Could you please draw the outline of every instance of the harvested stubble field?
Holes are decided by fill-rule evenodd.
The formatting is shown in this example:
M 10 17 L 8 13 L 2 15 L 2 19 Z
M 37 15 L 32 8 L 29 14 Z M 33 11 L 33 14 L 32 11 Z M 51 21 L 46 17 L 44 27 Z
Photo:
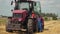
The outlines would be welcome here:
M 47 21 L 43 22 L 45 23 L 44 29 L 45 28 L 43 32 L 37 33 L 34 34 L 60 34 L 60 20 L 50 20 L 52 21 Z M 16 33 L 9 33 L 5 31 L 5 25 L 7 21 L 7 18 L 0 18 L 0 34 L 18 34 Z

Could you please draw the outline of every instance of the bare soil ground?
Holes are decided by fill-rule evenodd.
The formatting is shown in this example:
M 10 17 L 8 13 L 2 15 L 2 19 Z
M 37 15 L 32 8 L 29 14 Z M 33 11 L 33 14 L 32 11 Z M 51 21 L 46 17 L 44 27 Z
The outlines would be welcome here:
M 43 32 L 35 33 L 36 34 L 60 34 L 60 20 L 54 20 L 50 21 L 45 21 L 45 25 L 44 28 L 45 28 Z M 17 33 L 9 33 L 5 31 L 5 25 L 1 25 L 0 23 L 0 34 L 19 34 Z M 0 20 L 1 20 L 1 19 L 0 18 Z

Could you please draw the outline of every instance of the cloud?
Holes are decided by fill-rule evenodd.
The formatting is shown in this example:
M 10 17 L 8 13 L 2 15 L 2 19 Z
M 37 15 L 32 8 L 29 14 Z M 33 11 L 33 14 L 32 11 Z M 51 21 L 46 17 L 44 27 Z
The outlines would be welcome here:
M 42 6 L 53 4 L 55 2 L 52 0 L 48 0 L 50 1 L 46 0 L 42 0 L 40 1 Z
M 60 0 L 40 0 L 41 4 L 42 12 L 47 13 L 56 13 L 57 15 L 57 12 L 60 17 L 59 13 L 60 15 Z

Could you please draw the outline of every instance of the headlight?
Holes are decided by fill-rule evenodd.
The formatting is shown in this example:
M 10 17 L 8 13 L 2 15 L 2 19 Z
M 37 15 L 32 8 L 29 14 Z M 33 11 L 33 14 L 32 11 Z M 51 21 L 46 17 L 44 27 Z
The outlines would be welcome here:
M 21 21 L 21 19 L 18 20 Z

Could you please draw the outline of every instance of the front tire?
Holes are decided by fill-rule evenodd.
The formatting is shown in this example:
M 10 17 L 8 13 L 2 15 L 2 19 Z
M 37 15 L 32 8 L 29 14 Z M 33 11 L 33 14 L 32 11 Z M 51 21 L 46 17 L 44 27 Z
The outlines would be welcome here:
M 28 34 L 33 34 L 33 20 L 32 19 L 28 19 L 27 30 L 28 28 Z
M 12 34 L 13 30 L 9 29 L 7 28 L 9 28 L 11 24 L 10 25 L 10 21 L 8 21 L 6 25 L 6 32 L 11 32 Z
M 11 32 L 12 33 L 14 31 L 7 29 L 6 28 L 6 32 Z

